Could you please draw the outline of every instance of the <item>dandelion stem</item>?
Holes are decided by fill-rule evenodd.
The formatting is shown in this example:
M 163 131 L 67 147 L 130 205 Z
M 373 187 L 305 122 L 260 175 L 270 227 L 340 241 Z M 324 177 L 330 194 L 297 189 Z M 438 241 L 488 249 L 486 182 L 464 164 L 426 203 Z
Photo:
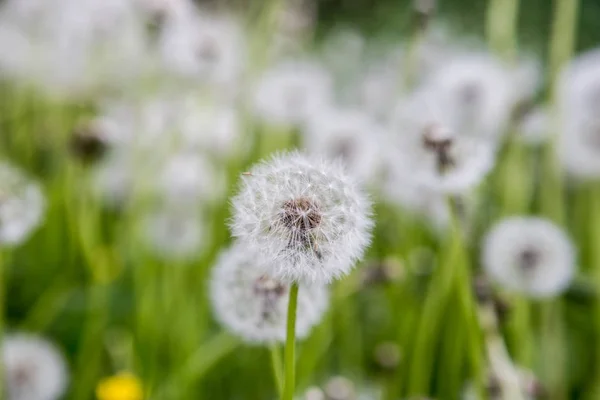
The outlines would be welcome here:
M 5 314 L 5 305 L 6 283 L 5 258 L 5 254 L 0 249 L 0 342 L 3 342 L 4 338 L 5 328 L 4 324 Z M 0 363 L 0 393 L 4 393 L 4 378 L 3 363 Z
M 273 343 L 270 347 L 270 351 L 272 368 L 274 380 L 276 385 L 277 391 L 280 397 L 281 397 L 283 390 L 283 368 L 279 346 Z
M 291 285 L 289 296 L 287 320 L 287 333 L 285 351 L 285 375 L 284 388 L 282 400 L 292 400 L 294 395 L 295 383 L 295 335 L 296 313 L 299 286 L 295 283 Z

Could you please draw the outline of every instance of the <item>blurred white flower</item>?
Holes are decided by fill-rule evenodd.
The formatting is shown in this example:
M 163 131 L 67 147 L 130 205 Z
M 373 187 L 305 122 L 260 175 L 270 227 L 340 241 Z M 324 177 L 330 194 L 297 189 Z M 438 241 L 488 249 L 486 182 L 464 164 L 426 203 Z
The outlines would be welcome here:
M 378 64 L 374 64 L 370 66 L 361 78 L 359 85 L 359 104 L 367 110 L 372 115 L 380 119 L 386 120 L 390 115 L 393 110 L 393 106 L 403 89 L 403 85 L 401 79 L 400 62 L 383 62 Z
M 17 168 L 5 162 L 0 162 L 0 243 L 6 245 L 17 245 L 25 241 L 34 229 L 38 227 L 43 220 L 46 207 L 46 200 L 39 185 L 35 182 L 31 180 L 21 171 Z
M 492 139 L 497 141 L 504 133 L 517 97 L 515 89 L 515 79 L 510 70 L 489 55 L 475 53 L 475 54 L 458 55 L 449 59 L 432 74 L 425 84 L 433 100 L 439 104 L 439 108 L 444 110 L 447 126 L 458 135 Z
M 233 218 L 231 222 L 232 235 L 252 247 L 259 249 L 272 264 L 271 277 L 286 282 L 317 282 L 326 283 L 348 273 L 363 254 L 370 241 L 371 211 L 369 199 L 339 164 L 294 153 L 274 157 L 253 167 L 243 179 L 240 190 L 233 200 Z
M 289 285 L 278 281 L 270 277 L 267 272 L 272 269 L 260 253 L 238 243 L 222 252 L 213 269 L 210 292 L 215 317 L 229 330 L 248 342 L 285 342 L 286 328 Z M 320 322 L 328 306 L 328 291 L 325 283 L 303 284 L 299 287 L 296 321 L 296 337 L 301 339 L 308 336 L 313 326 Z
M 2 5 L 0 16 L 0 70 L 12 77 L 41 86 L 55 95 L 87 95 L 102 89 L 121 89 L 125 86 L 137 83 L 139 78 L 145 74 L 149 53 L 146 45 L 145 26 L 132 3 L 118 0 L 46 0 L 9 0 Z
M 487 234 L 483 243 L 482 256 L 482 265 L 492 278 L 499 284 L 509 290 L 523 293 L 532 297 L 550 297 L 558 295 L 569 286 L 575 272 L 575 250 L 567 234 L 560 228 L 548 220 L 534 217 L 511 217 L 500 221 Z
M 206 241 L 203 222 L 197 212 L 183 208 L 166 207 L 166 208 L 155 211 L 144 216 L 142 221 L 143 237 L 148 245 L 148 248 L 155 254 L 167 260 L 189 260 L 201 254 L 205 247 Z
M 566 171 L 576 177 L 592 179 L 600 177 L 600 50 L 594 50 L 577 58 L 566 68 L 561 77 L 560 86 L 560 99 L 562 126 L 561 135 L 557 149 Z
M 368 115 L 356 110 L 328 109 L 322 112 L 311 120 L 304 132 L 304 145 L 309 153 L 322 156 L 332 160 L 339 158 L 343 160 L 350 173 L 366 182 L 376 177 L 380 170 L 380 144 L 383 137 L 383 128 L 374 122 Z
M 525 115 L 516 128 L 516 139 L 528 145 L 534 146 L 538 146 L 546 142 L 551 136 L 553 130 L 551 116 L 547 109 L 540 106 L 533 109 L 526 114 Z
M 204 202 L 222 198 L 225 190 L 224 179 L 206 158 L 196 153 L 188 152 L 181 152 L 169 156 L 159 170 L 155 183 L 158 196 L 165 199 L 171 203 L 191 204 Z
M 67 365 L 61 352 L 51 343 L 43 338 L 26 334 L 12 334 L 5 337 L 2 344 L 3 366 L 6 388 L 7 400 L 57 400 L 62 397 L 67 387 L 68 377 Z
M 457 134 L 447 128 L 445 114 L 429 104 L 429 92 L 421 92 L 401 103 L 393 125 L 393 131 L 398 133 L 397 137 L 391 139 L 391 151 L 387 156 L 392 158 L 389 163 L 399 177 L 404 175 L 404 180 L 433 191 L 448 194 L 461 194 L 478 185 L 492 168 L 495 160 L 495 147 L 493 142 L 479 138 Z
M 317 64 L 306 61 L 288 61 L 276 65 L 264 73 L 254 89 L 253 100 L 253 110 L 259 118 L 269 124 L 285 126 L 299 126 L 307 122 L 309 118 L 329 106 L 332 100 L 332 83 L 329 74 Z
M 189 12 L 181 18 L 172 18 L 167 20 L 162 29 L 159 41 L 161 67 L 169 74 L 194 82 L 215 85 L 221 89 L 226 88 L 233 89 L 237 85 L 245 64 L 245 45 L 240 25 L 232 16 L 202 12 L 195 13 Z
M 184 103 L 180 110 L 183 114 L 179 123 L 181 125 L 180 132 L 182 139 L 186 147 L 197 148 L 204 151 L 210 156 L 220 159 L 225 159 L 235 154 L 240 150 L 241 130 L 240 122 L 237 108 L 229 106 L 216 104 L 202 104 L 196 100 L 195 96 L 190 96 Z

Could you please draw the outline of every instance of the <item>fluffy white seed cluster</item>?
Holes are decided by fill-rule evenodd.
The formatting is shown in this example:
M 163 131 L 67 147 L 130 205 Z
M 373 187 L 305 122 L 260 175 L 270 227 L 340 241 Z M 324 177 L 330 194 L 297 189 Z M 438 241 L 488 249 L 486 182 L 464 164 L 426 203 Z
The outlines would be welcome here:
M 349 272 L 357 260 L 361 258 L 370 240 L 370 231 L 372 226 L 370 202 L 352 178 L 347 175 L 340 163 L 335 163 L 294 153 L 276 156 L 253 167 L 243 179 L 239 192 L 233 199 L 233 217 L 230 228 L 234 237 L 263 253 L 267 259 L 272 260 L 270 276 L 285 282 L 327 283 Z
M 557 150 L 567 173 L 582 179 L 597 179 L 600 175 L 600 49 L 585 54 L 572 61 L 561 77 L 560 90 L 560 96 L 562 127 L 559 144 Z
M 275 65 L 264 73 L 254 89 L 253 102 L 253 108 L 257 117 L 269 124 L 286 127 L 299 127 L 309 121 L 310 117 L 318 113 L 331 102 L 333 89 L 331 79 L 327 71 L 318 64 L 310 61 L 287 61 Z
M 391 140 L 392 151 L 383 153 L 391 158 L 388 162 L 389 177 L 413 184 L 443 194 L 464 194 L 478 185 L 492 168 L 495 160 L 495 150 L 493 142 L 476 138 L 453 131 L 437 105 L 432 103 L 427 92 L 422 92 L 409 100 L 401 103 L 393 131 L 404 133 Z
M 18 168 L 6 162 L 0 162 L 0 243 L 6 245 L 17 245 L 25 241 L 34 229 L 39 226 L 43 219 L 45 213 L 46 203 L 45 198 L 39 185 L 35 182 L 31 180 Z
M 238 243 L 222 252 L 213 270 L 210 291 L 215 317 L 230 331 L 251 343 L 285 342 L 287 311 L 290 285 L 279 281 L 271 277 L 268 272 L 272 269 L 261 253 Z M 296 338 L 305 338 L 310 332 L 312 327 L 320 322 L 328 306 L 328 289 L 324 283 L 302 284 L 299 289 L 296 322 Z
M 382 127 L 375 123 L 370 116 L 362 112 L 354 110 L 333 109 L 328 110 L 313 118 L 304 131 L 304 145 L 308 152 L 334 160 L 339 158 L 343 160 L 350 173 L 365 182 L 376 178 L 380 170 L 380 162 L 379 145 L 384 134 Z
M 186 210 L 181 211 L 172 207 L 166 207 L 148 213 L 143 218 L 141 226 L 143 238 L 151 252 L 165 259 L 169 260 L 184 261 L 193 259 L 199 255 L 205 247 L 205 228 L 202 217 L 196 213 Z
M 2 346 L 3 368 L 7 399 L 12 400 L 57 400 L 61 398 L 66 389 L 68 381 L 68 375 L 66 363 L 62 354 L 53 344 L 43 338 L 27 334 L 13 334 L 5 337 Z
M 560 294 L 568 287 L 575 273 L 575 250 L 570 239 L 563 230 L 548 220 L 534 217 L 511 217 L 500 221 L 492 228 L 485 238 L 482 251 L 482 264 L 488 274 L 500 285 L 508 290 L 518 292 L 536 298 L 552 297 Z

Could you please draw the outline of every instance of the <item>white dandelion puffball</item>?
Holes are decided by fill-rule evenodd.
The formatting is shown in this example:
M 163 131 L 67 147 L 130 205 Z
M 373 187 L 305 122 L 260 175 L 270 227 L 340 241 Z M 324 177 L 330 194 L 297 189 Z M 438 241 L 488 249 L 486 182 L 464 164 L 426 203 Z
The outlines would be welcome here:
M 597 179 L 600 175 L 600 49 L 585 54 L 572 61 L 562 74 L 560 84 L 560 100 L 562 127 L 558 146 L 559 156 L 567 172 L 573 176 L 585 179 Z
M 311 116 L 316 114 L 331 103 L 333 90 L 331 77 L 322 67 L 317 64 L 307 61 L 289 61 L 276 65 L 265 73 L 254 88 L 253 101 L 253 108 L 257 117 L 269 124 L 280 126 L 298 126 L 306 123 Z
M 493 167 L 495 160 L 495 143 L 492 141 L 459 134 L 449 129 L 443 114 L 435 108 L 428 108 L 426 98 L 414 98 L 401 103 L 402 111 L 395 117 L 393 132 L 404 133 L 392 139 L 391 149 L 393 156 L 393 166 L 399 174 L 405 174 L 405 180 L 437 192 L 448 194 L 461 194 L 478 185 L 485 177 Z
M 365 182 L 376 176 L 380 168 L 380 143 L 383 136 L 383 128 L 379 126 L 367 115 L 359 111 L 335 109 L 323 112 L 309 123 L 304 135 L 304 145 L 309 153 L 323 156 L 333 160 L 341 158 L 352 174 Z
M 552 116 L 547 109 L 540 106 L 538 106 L 527 113 L 518 125 L 517 130 L 516 139 L 525 144 L 531 146 L 538 146 L 546 143 L 551 136 L 552 132 Z
M 446 110 L 450 129 L 461 135 L 469 135 L 475 137 L 485 137 L 497 140 L 504 132 L 517 96 L 515 81 L 514 75 L 498 61 L 491 57 L 483 54 L 468 54 L 451 58 L 433 74 L 425 84 L 441 107 Z
M 289 290 L 289 284 L 282 283 L 270 277 L 266 271 L 271 269 L 261 254 L 237 242 L 221 254 L 212 272 L 210 292 L 215 318 L 230 331 L 251 343 L 284 342 L 286 337 L 286 327 Z M 308 336 L 312 327 L 320 322 L 328 306 L 328 290 L 325 284 L 314 283 L 299 286 L 296 321 L 296 336 L 301 339 Z
M 367 246 L 370 242 L 370 233 L 372 225 L 370 201 L 353 180 L 344 170 L 341 164 L 294 153 L 278 155 L 253 167 L 243 179 L 239 193 L 233 199 L 233 216 L 231 227 L 233 236 L 254 248 L 259 249 L 272 264 L 270 274 L 273 278 L 287 282 L 329 282 L 348 273 L 356 261 L 362 257 Z
M 14 334 L 4 337 L 2 346 L 3 365 L 7 396 L 8 400 L 57 400 L 62 397 L 66 389 L 68 381 L 67 365 L 63 356 L 54 345 L 41 337 L 25 334 Z
M 231 16 L 222 14 L 202 13 L 195 13 L 189 12 L 181 18 L 174 18 L 168 19 L 163 27 L 159 41 L 161 66 L 167 74 L 178 77 L 215 85 L 229 87 L 235 84 L 240 76 L 245 64 L 245 45 L 242 32 L 238 22 Z
M 184 209 L 179 209 L 167 208 L 162 210 L 158 210 L 145 216 L 142 221 L 143 237 L 149 248 L 153 253 L 164 259 L 171 260 L 179 260 L 183 261 L 191 259 L 201 254 L 206 245 L 205 234 L 205 228 L 202 220 L 197 213 Z
M 182 152 L 169 156 L 159 170 L 154 182 L 156 185 L 154 189 L 159 196 L 173 203 L 191 203 L 203 201 L 213 201 L 222 197 L 225 191 L 224 178 L 212 164 L 201 155 L 194 152 Z
M 11 245 L 16 245 L 22 243 L 30 234 L 33 230 L 39 226 L 43 219 L 46 206 L 45 198 L 39 185 L 35 182 L 26 177 L 24 173 L 15 167 L 5 162 L 0 162 L 0 244 Z
M 509 290 L 526 294 L 532 297 L 540 298 L 556 296 L 567 288 L 575 272 L 575 249 L 570 239 L 563 230 L 548 220 L 534 217 L 509 217 L 496 224 L 487 235 L 483 243 L 482 256 L 483 267 L 496 282 Z

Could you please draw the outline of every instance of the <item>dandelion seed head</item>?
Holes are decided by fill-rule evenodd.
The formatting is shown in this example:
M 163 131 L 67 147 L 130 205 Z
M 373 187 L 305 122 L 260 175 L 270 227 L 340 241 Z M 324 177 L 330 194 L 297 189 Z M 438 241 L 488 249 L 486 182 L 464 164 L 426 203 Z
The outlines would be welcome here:
M 365 182 L 375 178 L 380 171 L 380 146 L 383 135 L 383 128 L 376 123 L 367 115 L 361 112 L 352 110 L 328 110 L 313 118 L 305 130 L 304 143 L 307 150 L 310 154 L 320 155 L 332 160 L 341 158 L 350 173 Z
M 306 123 L 310 117 L 319 113 L 322 109 L 330 104 L 332 96 L 332 82 L 326 71 L 317 64 L 307 61 L 287 61 L 276 65 L 266 72 L 255 86 L 253 97 L 253 108 L 258 118 L 269 124 L 280 126 L 299 126 Z
M 341 164 L 307 156 L 297 153 L 291 153 L 276 156 L 253 167 L 249 175 L 243 178 L 240 191 L 233 199 L 233 216 L 231 227 L 233 236 L 262 252 L 266 258 L 273 261 L 270 276 L 285 282 L 328 282 L 348 273 L 356 261 L 361 258 L 370 240 L 370 231 L 372 224 L 370 217 L 370 202 L 354 180 L 346 174 Z
M 41 337 L 25 334 L 13 334 L 6 336 L 3 340 L 2 352 L 3 356 L 3 364 L 8 400 L 58 400 L 64 393 L 67 385 L 68 377 L 67 367 L 64 357 L 54 345 Z
M 273 278 L 268 274 L 270 261 L 266 261 L 260 253 L 240 243 L 236 243 L 221 253 L 213 270 L 210 293 L 215 317 L 229 330 L 249 343 L 285 342 L 286 334 L 287 306 L 289 294 L 289 285 Z M 302 284 L 299 289 L 296 322 L 296 337 L 301 339 L 307 337 L 313 326 L 319 323 L 328 307 L 328 292 L 325 284 Z
M 490 138 L 495 140 L 503 134 L 511 113 L 516 98 L 514 80 L 512 74 L 501 64 L 490 56 L 479 54 L 467 54 L 453 57 L 437 70 L 428 80 L 425 85 L 446 112 L 448 125 L 451 130 L 461 135 Z
M 563 292 L 570 283 L 575 272 L 575 251 L 569 238 L 564 231 L 549 221 L 540 218 L 530 217 L 511 217 L 498 222 L 486 236 L 483 244 L 482 261 L 483 267 L 495 281 L 506 289 L 537 298 L 556 296 Z
M 233 88 L 237 84 L 245 64 L 245 45 L 241 29 L 238 22 L 232 16 L 209 13 L 193 13 L 188 13 L 182 18 L 174 18 L 167 21 L 164 26 L 159 41 L 161 65 L 168 74 L 185 79 L 193 79 L 222 88 Z
M 142 235 L 147 245 L 148 249 L 162 259 L 184 261 L 193 259 L 201 255 L 206 245 L 206 240 L 205 229 L 202 218 L 195 211 L 184 208 L 179 208 L 175 209 L 171 206 L 168 206 L 163 209 L 153 211 L 144 216 L 141 223 L 143 231 Z
M 583 179 L 597 179 L 600 175 L 600 117 L 598 117 L 600 110 L 600 50 L 586 53 L 572 61 L 561 76 L 559 96 L 561 111 L 562 128 L 559 143 L 556 147 L 566 172 L 575 177 Z
M 25 241 L 32 232 L 36 228 L 42 223 L 45 212 L 46 202 L 44 195 L 39 185 L 35 182 L 31 180 L 20 170 L 16 167 L 5 162 L 0 162 L 0 243 L 7 245 L 17 245 Z
M 399 105 L 401 109 L 395 118 L 392 131 L 403 134 L 391 138 L 390 147 L 383 155 L 391 159 L 385 163 L 399 176 L 403 176 L 404 180 L 443 194 L 464 194 L 479 184 L 493 167 L 495 160 L 495 144 L 491 141 L 460 134 L 450 129 L 444 112 L 431 103 L 430 92 L 421 92 Z
M 528 112 L 520 122 L 517 128 L 517 134 L 516 139 L 523 143 L 532 146 L 538 146 L 546 142 L 551 137 L 552 131 L 551 116 L 545 108 L 537 107 Z

